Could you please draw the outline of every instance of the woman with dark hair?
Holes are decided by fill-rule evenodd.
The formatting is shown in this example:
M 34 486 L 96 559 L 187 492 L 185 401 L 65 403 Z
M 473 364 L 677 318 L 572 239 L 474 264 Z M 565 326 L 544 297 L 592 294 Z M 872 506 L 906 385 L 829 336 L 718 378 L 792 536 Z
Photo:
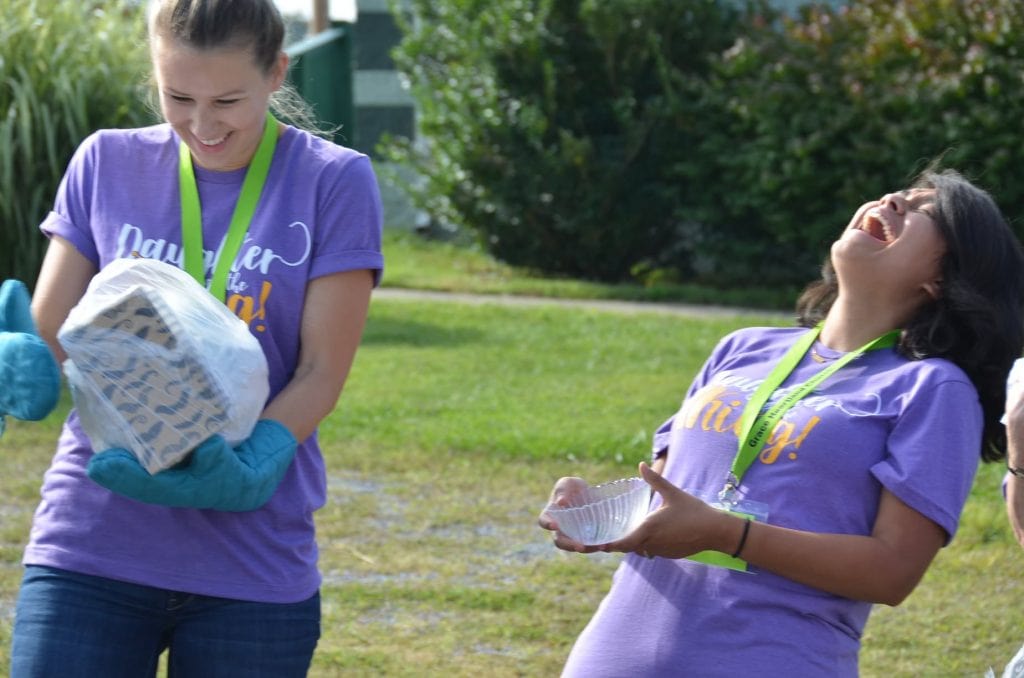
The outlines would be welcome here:
M 1024 276 L 1009 274 L 1020 261 L 1020 248 L 990 195 L 976 187 L 954 170 L 924 173 L 915 187 L 936 190 L 935 210 L 936 224 L 949 247 L 941 263 L 942 293 L 931 303 L 926 304 L 904 325 L 899 350 L 910 359 L 943 357 L 958 365 L 971 379 L 977 389 L 984 411 L 984 432 L 981 456 L 984 461 L 997 461 L 1006 457 L 1006 430 L 1000 421 L 1005 400 L 1005 380 L 1010 368 L 1024 346 L 1024 328 L 1020 315 L 1019 301 L 1024 293 Z M 797 303 L 800 325 L 811 327 L 824 319 L 838 293 L 838 284 L 831 260 L 826 258 L 821 279 L 808 287 Z
M 0 326 L 19 339 L 11 345 L 34 347 L 35 328 L 59 363 L 65 357 L 55 335 L 97 271 L 135 253 L 183 268 L 247 323 L 268 359 L 270 395 L 250 437 L 233 447 L 216 435 L 199 444 L 179 466 L 150 475 L 127 450 L 94 450 L 74 409 L 67 419 L 44 484 L 23 560 L 25 572 L 16 608 L 11 653 L 12 677 L 152 677 L 165 648 L 171 676 L 306 676 L 320 633 L 320 607 L 314 513 L 326 501 L 326 473 L 316 434 L 320 421 L 333 410 L 353 361 L 366 318 L 370 294 L 382 271 L 380 195 L 368 157 L 278 120 L 271 111 L 297 122 L 295 99 L 287 97 L 283 21 L 272 0 L 154 0 L 149 17 L 151 57 L 163 123 L 142 129 L 98 131 L 83 142 L 72 158 L 51 211 L 40 226 L 50 240 L 32 303 L 33 320 L 25 315 L 24 293 L 13 286 L 6 292 L 18 321 Z M 54 379 L 38 381 L 38 393 L 23 393 L 23 401 L 53 406 Z M 3 402 L 3 411 L 39 418 L 39 407 Z M 31 363 L 53 375 L 53 363 L 35 354 Z M 24 355 L 0 350 L 0 363 Z
M 540 526 L 554 531 L 555 545 L 567 551 L 626 551 L 608 594 L 572 649 L 564 676 L 733 676 L 754 672 L 760 676 L 857 676 L 861 633 L 874 603 L 897 605 L 912 592 L 940 548 L 952 539 L 979 462 L 1005 456 L 1006 440 L 1000 425 L 1008 370 L 1024 344 L 1024 253 L 991 197 L 955 172 L 926 173 L 913 187 L 862 205 L 832 248 L 821 279 L 806 289 L 798 304 L 801 328 L 746 328 L 723 338 L 693 382 L 678 413 L 655 432 L 652 465 L 640 464 L 640 472 L 655 491 L 648 516 L 634 532 L 608 545 L 584 546 L 563 535 L 549 515 L 541 513 Z M 563 478 L 555 485 L 550 504 L 569 506 L 586 485 L 580 478 Z

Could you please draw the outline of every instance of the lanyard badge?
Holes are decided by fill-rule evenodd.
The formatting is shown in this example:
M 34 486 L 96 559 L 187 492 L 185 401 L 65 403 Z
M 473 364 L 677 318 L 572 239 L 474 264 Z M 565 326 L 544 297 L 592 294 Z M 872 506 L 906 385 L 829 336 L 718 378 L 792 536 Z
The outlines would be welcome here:
M 224 242 L 217 256 L 209 283 L 209 291 L 216 298 L 225 301 L 227 278 L 251 222 L 264 187 L 276 145 L 277 136 L 277 120 L 268 112 L 262 137 L 246 172 L 241 191 L 234 210 Z M 179 143 L 179 184 L 182 218 L 183 269 L 203 286 L 207 287 L 203 251 L 201 206 L 190 153 L 185 141 Z
M 743 476 L 760 453 L 775 427 L 789 409 L 814 390 L 824 381 L 841 368 L 866 352 L 893 346 L 897 343 L 900 333 L 896 330 L 886 333 L 852 352 L 846 354 L 803 383 L 796 386 L 770 408 L 765 409 L 770 397 L 793 371 L 819 336 L 823 326 L 819 323 L 799 339 L 783 356 L 754 392 L 745 407 L 741 418 L 737 452 L 721 491 L 714 497 L 704 496 L 698 492 L 688 491 L 714 507 L 744 518 L 761 521 L 767 520 L 768 504 L 740 498 L 738 492 Z M 706 551 L 690 556 L 692 560 L 747 572 L 747 562 L 716 551 Z

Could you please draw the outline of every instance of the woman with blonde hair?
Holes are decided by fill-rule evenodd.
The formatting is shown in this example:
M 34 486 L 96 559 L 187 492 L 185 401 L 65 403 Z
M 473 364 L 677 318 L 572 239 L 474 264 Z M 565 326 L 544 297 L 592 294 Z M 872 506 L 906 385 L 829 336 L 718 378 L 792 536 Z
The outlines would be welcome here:
M 12 677 L 154 676 L 159 656 L 167 648 L 170 676 L 305 676 L 320 634 L 320 608 L 314 512 L 326 502 L 326 473 L 316 434 L 318 424 L 334 407 L 347 377 L 365 322 L 370 295 L 382 271 L 380 196 L 368 157 L 277 120 L 271 111 L 288 69 L 282 18 L 271 0 L 157 0 L 148 19 L 151 56 L 163 124 L 139 129 L 98 131 L 83 142 L 69 164 L 52 210 L 40 227 L 51 239 L 32 302 L 34 321 L 59 363 L 64 357 L 55 335 L 97 271 L 135 250 L 185 269 L 235 310 L 260 302 L 260 317 L 244 317 L 266 356 L 271 394 L 250 438 L 233 447 L 216 435 L 200 444 L 180 466 L 149 475 L 126 450 L 93 450 L 74 410 L 68 416 L 44 484 L 23 560 L 26 567 L 16 609 L 11 656 Z M 248 217 L 235 206 L 247 201 L 256 206 Z

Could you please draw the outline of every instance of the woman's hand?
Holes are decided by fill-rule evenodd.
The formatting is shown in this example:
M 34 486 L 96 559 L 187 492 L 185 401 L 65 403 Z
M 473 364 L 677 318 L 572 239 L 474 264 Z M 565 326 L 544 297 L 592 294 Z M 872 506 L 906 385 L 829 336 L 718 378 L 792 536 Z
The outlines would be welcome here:
M 642 523 L 626 537 L 602 546 L 601 550 L 610 551 L 635 552 L 644 557 L 684 558 L 705 550 L 712 549 L 730 553 L 739 541 L 743 526 L 743 520 L 713 508 L 698 498 L 679 489 L 642 461 L 639 466 L 640 475 L 662 498 L 662 505 L 648 515 Z
M 563 477 L 557 481 L 553 489 L 547 506 L 541 513 L 538 519 L 538 523 L 541 528 L 555 532 L 553 544 L 561 550 L 583 553 L 591 553 L 601 549 L 596 546 L 588 546 L 580 543 L 563 534 L 559 529 L 557 523 L 547 512 L 547 507 L 566 507 L 583 503 L 579 499 L 584 496 L 589 485 L 583 479 L 576 477 Z

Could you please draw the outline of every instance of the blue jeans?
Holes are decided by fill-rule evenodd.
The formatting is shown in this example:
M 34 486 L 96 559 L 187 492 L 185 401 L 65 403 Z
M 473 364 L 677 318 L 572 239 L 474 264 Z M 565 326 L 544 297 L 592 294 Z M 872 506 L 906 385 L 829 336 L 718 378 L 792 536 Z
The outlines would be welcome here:
M 164 590 L 44 567 L 28 566 L 25 573 L 17 602 L 11 652 L 11 678 L 146 678 L 155 676 L 160 653 L 168 648 L 168 676 L 172 678 L 234 678 L 238 677 L 299 678 L 306 676 L 320 633 L 320 594 L 296 604 L 254 603 Z

